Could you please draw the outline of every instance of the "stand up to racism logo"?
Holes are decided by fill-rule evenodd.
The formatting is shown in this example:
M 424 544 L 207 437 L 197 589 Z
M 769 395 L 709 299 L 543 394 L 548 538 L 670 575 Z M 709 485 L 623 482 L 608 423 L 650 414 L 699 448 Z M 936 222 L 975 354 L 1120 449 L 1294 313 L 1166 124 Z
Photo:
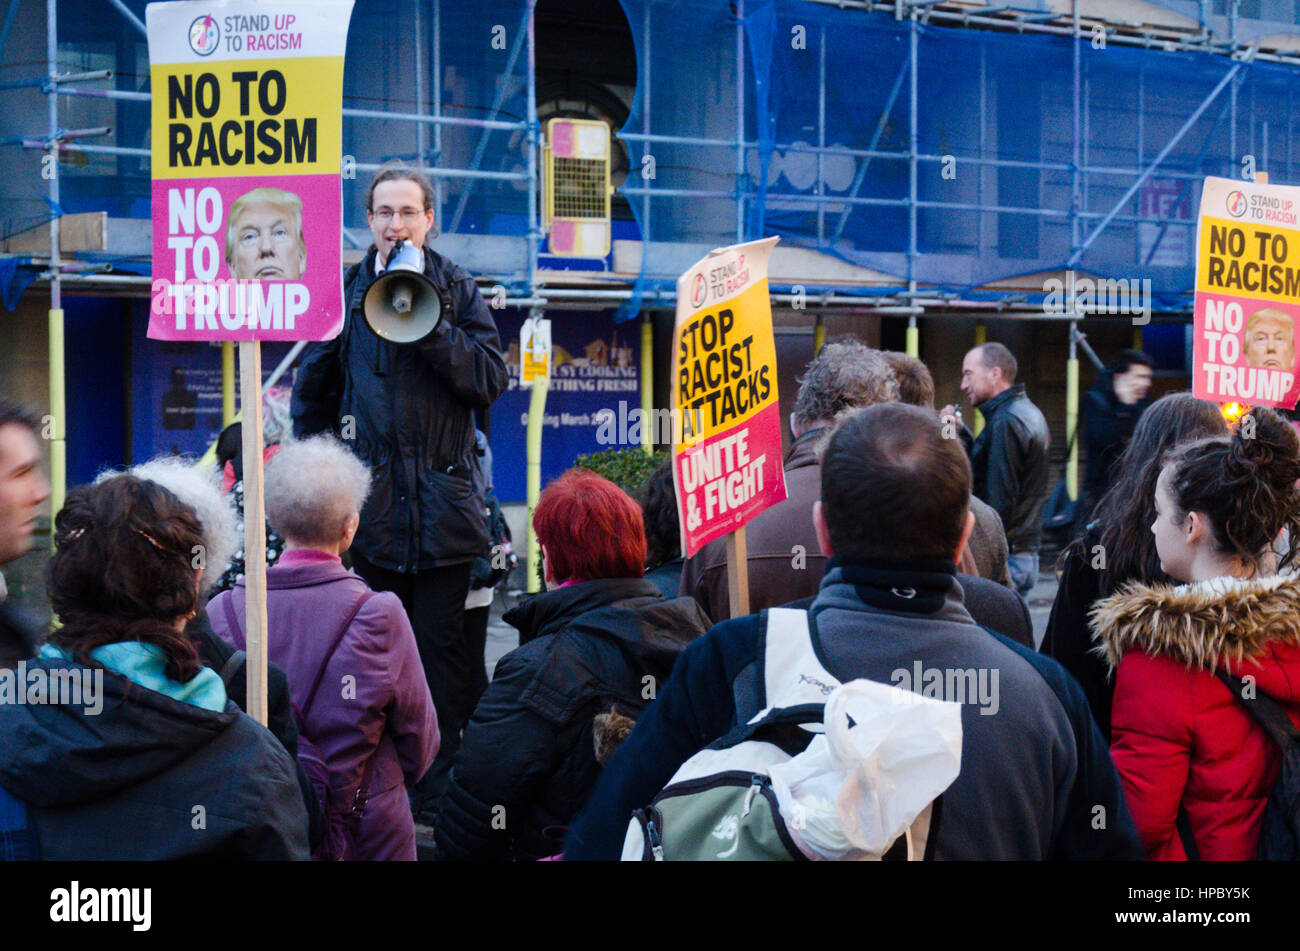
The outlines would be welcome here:
M 189 29 L 189 43 L 191 48 L 198 56 L 210 56 L 219 46 L 219 28 L 215 17 L 206 14 L 195 19 Z

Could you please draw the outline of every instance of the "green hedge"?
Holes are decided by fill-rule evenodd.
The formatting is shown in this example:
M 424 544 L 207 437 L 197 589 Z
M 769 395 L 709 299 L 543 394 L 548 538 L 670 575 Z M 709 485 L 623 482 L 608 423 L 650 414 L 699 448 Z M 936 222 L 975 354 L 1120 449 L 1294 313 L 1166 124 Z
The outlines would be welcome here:
M 613 449 L 577 456 L 573 466 L 589 469 L 613 482 L 638 501 L 645 485 L 653 473 L 669 459 L 669 452 L 665 450 L 649 454 L 639 447 Z

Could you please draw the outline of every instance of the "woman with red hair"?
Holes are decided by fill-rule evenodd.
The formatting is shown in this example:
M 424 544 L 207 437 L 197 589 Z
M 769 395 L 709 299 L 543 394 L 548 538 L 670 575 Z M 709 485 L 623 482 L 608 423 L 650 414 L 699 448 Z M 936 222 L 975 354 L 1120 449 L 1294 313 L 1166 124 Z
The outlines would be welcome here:
M 506 613 L 505 620 L 519 630 L 520 647 L 502 658 L 464 733 L 434 827 L 440 859 L 544 858 L 561 850 L 565 827 L 583 806 L 600 773 L 601 765 L 665 682 L 677 657 L 689 642 L 704 633 L 711 623 L 691 597 L 667 601 L 643 575 L 646 547 L 641 511 L 637 503 L 611 482 L 587 470 L 570 469 L 543 491 L 532 520 L 542 550 L 546 590 Z

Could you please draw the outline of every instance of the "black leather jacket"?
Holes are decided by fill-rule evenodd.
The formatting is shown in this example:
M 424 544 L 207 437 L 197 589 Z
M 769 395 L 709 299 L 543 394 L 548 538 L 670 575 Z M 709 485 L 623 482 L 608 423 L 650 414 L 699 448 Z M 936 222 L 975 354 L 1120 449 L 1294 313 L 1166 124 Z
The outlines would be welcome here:
M 296 436 L 332 431 L 341 436 L 371 470 L 372 481 L 353 548 L 373 564 L 392 571 L 407 573 L 471 561 L 489 546 L 485 499 L 486 482 L 475 454 L 474 408 L 487 408 L 505 389 L 509 380 L 495 323 L 469 272 L 425 247 L 426 273 L 449 297 L 452 311 L 427 337 L 410 344 L 394 344 L 375 335 L 362 315 L 363 295 L 375 278 L 373 245 L 365 259 L 345 276 L 345 295 L 348 311 L 342 332 L 333 340 L 308 346 L 295 382 L 292 406 Z
M 1046 421 L 1039 409 L 1026 397 L 1024 384 L 1017 384 L 978 406 L 985 418 L 985 427 L 974 443 L 971 458 L 974 494 L 997 511 L 1004 524 L 1009 548 L 1012 553 L 1037 550 L 1041 539 L 1041 520 L 1047 492 L 1049 432 Z

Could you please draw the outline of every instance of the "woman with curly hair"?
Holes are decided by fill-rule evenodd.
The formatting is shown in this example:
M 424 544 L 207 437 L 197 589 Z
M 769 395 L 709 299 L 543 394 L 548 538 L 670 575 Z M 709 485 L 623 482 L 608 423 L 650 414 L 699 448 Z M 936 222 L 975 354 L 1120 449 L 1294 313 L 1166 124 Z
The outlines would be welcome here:
M 53 686 L 40 698 L 17 703 L 0 690 L 0 785 L 11 815 L 16 802 L 30 818 L 26 857 L 54 860 L 113 859 L 307 859 L 307 818 L 292 758 L 272 735 L 229 702 L 220 675 L 203 665 L 184 627 L 200 608 L 204 533 L 194 511 L 157 483 L 126 475 L 71 491 L 55 522 L 55 554 L 51 562 L 50 599 L 60 624 L 25 672 Z

